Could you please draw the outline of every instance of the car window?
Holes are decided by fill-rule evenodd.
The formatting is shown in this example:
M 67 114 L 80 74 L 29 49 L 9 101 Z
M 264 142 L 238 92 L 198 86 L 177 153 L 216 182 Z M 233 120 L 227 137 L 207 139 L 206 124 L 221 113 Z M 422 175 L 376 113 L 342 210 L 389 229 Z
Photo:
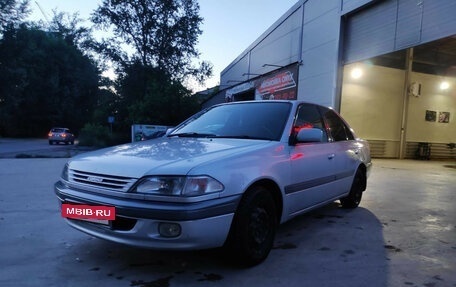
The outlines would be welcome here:
M 327 142 L 328 140 L 327 133 L 324 127 L 323 121 L 320 113 L 315 105 L 307 104 L 303 104 L 298 107 L 297 113 L 295 117 L 293 129 L 296 134 L 300 129 L 305 128 L 315 128 L 319 129 L 323 131 L 323 138 L 322 142 Z
M 327 129 L 328 129 L 330 134 L 333 141 L 343 141 L 352 140 L 355 138 L 354 137 L 348 126 L 345 123 L 339 116 L 339 115 L 332 110 L 330 109 L 323 109 L 322 108 L 323 112 L 324 119 L 327 125 Z
M 290 112 L 291 104 L 286 102 L 278 104 L 265 102 L 249 103 L 244 102 L 214 107 L 199 115 L 195 118 L 186 122 L 183 126 L 177 128 L 168 136 L 195 136 L 218 137 L 246 138 L 274 140 L 280 140 L 285 124 Z

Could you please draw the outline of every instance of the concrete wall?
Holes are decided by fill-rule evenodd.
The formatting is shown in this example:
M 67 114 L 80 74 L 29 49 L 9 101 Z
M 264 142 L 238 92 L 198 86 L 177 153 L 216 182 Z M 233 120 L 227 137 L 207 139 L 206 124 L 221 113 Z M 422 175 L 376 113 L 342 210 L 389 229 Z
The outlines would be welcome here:
M 412 73 L 412 82 L 416 82 L 421 83 L 421 95 L 418 97 L 410 97 L 409 104 L 407 133 L 406 135 L 407 141 L 422 142 L 448 143 L 451 142 L 456 143 L 456 78 L 445 78 L 432 75 L 417 73 Z M 437 121 L 431 122 L 425 120 L 425 114 L 426 110 L 437 111 Z M 439 112 L 450 112 L 450 116 L 449 123 L 438 123 Z M 448 90 L 441 90 L 440 85 L 443 79 L 447 81 L 451 84 Z
M 375 140 L 379 140 L 400 141 L 400 136 L 401 116 L 403 97 L 403 90 L 405 71 L 377 66 L 372 66 L 361 64 L 350 64 L 345 67 L 344 72 L 344 79 L 342 89 L 342 96 L 341 113 L 358 135 L 364 138 Z M 354 67 L 363 69 L 363 75 L 358 79 L 353 79 L 350 74 Z

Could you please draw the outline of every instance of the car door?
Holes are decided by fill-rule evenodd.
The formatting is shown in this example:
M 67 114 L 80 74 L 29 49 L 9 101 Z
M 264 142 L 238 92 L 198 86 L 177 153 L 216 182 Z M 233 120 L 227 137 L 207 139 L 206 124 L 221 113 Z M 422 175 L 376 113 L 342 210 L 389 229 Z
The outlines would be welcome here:
M 290 144 L 290 163 L 291 183 L 285 187 L 286 207 L 289 215 L 292 216 L 304 211 L 318 204 L 331 199 L 331 194 L 328 187 L 334 179 L 334 174 L 333 157 L 334 153 L 332 145 L 328 140 L 327 132 L 325 128 L 323 120 L 317 106 L 310 104 L 301 104 L 297 110 L 293 126 L 293 133 L 297 133 L 301 129 L 312 128 L 321 129 L 323 136 L 321 142 L 299 143 L 299 142 Z
M 332 190 L 333 196 L 338 196 L 348 193 L 351 187 L 353 181 L 353 177 L 359 164 L 357 153 L 358 153 L 360 148 L 350 128 L 334 110 L 322 107 L 320 107 L 325 124 L 327 128 L 330 142 L 333 147 L 334 156 L 333 160 L 335 176 L 334 187 Z

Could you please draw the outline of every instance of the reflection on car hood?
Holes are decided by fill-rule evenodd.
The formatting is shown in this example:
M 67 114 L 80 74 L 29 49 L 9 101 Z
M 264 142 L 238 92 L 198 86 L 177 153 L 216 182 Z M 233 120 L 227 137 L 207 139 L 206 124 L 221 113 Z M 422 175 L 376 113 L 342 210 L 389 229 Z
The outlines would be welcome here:
M 214 160 L 223 160 L 224 157 L 244 151 L 255 149 L 271 142 L 260 140 L 232 139 L 188 138 L 165 138 L 167 137 L 146 141 L 122 145 L 95 151 L 79 155 L 70 161 L 70 169 L 82 171 L 138 178 L 146 174 L 175 175 L 184 175 L 189 173 L 191 169 L 203 163 Z

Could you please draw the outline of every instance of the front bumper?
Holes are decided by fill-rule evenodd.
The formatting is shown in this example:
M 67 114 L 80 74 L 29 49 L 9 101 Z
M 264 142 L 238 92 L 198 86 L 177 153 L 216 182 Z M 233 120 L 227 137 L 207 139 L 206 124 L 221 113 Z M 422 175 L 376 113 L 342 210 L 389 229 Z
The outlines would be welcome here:
M 100 195 L 70 188 L 60 181 L 55 184 L 54 190 L 61 204 L 66 203 L 112 206 L 116 207 L 116 219 L 107 225 L 72 219 L 65 219 L 69 225 L 81 231 L 96 237 L 119 243 L 140 247 L 159 249 L 182 250 L 204 249 L 222 246 L 226 240 L 236 208 L 241 196 L 236 196 L 191 203 L 174 203 L 150 201 Z M 178 223 L 181 228 L 181 234 L 177 237 L 169 238 L 159 235 L 159 223 Z

